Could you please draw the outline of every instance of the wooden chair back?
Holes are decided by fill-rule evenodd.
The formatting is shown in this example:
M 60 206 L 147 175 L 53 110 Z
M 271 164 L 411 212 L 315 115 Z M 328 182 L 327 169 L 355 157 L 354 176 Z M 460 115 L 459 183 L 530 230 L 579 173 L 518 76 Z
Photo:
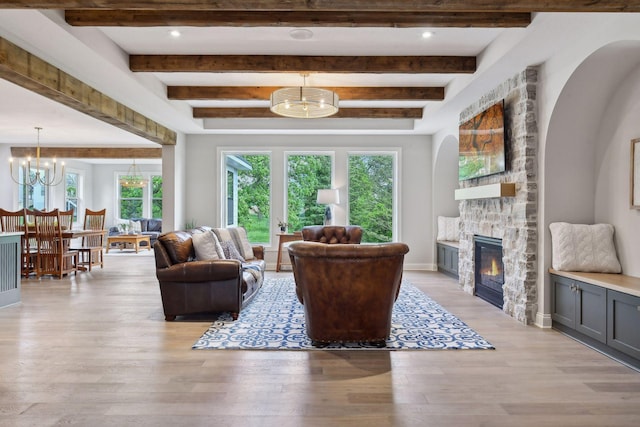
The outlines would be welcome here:
M 49 212 L 44 212 L 34 211 L 36 237 L 39 255 L 54 255 L 62 253 L 62 231 L 59 211 L 56 209 Z
M 17 211 L 10 211 L 0 208 L 0 223 L 1 231 L 6 232 L 23 232 L 21 243 L 22 260 L 21 269 L 22 274 L 26 277 L 32 270 L 32 264 L 30 256 L 32 251 L 30 245 L 29 233 L 30 229 L 27 221 L 26 210 L 22 209 Z
M 104 226 L 106 213 L 106 208 L 98 211 L 93 211 L 89 209 L 85 209 L 84 225 L 83 229 L 88 230 L 104 230 Z M 104 240 L 104 234 L 97 236 L 89 236 L 83 237 L 83 247 L 98 247 L 102 248 Z
M 16 211 L 10 211 L 0 208 L 0 216 L 1 230 L 4 232 L 26 232 L 26 214 L 24 209 Z
M 74 210 L 72 207 L 71 209 L 70 209 L 66 211 L 59 211 L 59 218 L 62 230 L 70 230 L 72 229 Z
M 62 230 L 62 222 L 58 209 L 49 212 L 35 212 L 35 222 L 37 246 L 38 248 L 36 266 L 36 273 L 38 278 L 44 275 L 54 275 L 60 278 L 65 274 L 77 271 L 77 251 L 68 251 L 68 246 L 63 239 Z

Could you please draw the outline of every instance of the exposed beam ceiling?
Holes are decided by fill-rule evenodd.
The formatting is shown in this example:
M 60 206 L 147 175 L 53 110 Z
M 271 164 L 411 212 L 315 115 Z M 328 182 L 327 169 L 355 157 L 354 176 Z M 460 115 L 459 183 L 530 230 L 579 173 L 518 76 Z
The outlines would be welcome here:
M 388 119 L 418 119 L 422 118 L 423 108 L 340 108 L 337 114 L 328 117 L 332 119 L 349 118 Z M 273 113 L 267 108 L 193 108 L 193 114 L 194 118 L 284 118 Z M 316 121 L 322 119 L 312 119 Z
M 0 77 L 20 86 L 100 120 L 157 143 L 173 145 L 176 143 L 176 133 L 118 102 L 97 90 L 12 43 L 0 37 Z
M 300 0 L 182 0 L 178 3 L 174 0 L 147 0 L 133 3 L 125 0 L 61 0 L 57 1 L 7 0 L 2 3 L 2 8 L 53 9 L 129 9 L 184 10 L 222 10 L 291 11 L 345 11 L 343 10 L 406 12 L 528 12 L 536 11 L 543 12 L 640 12 L 640 0 L 614 1 L 557 0 L 553 1 L 527 0 L 393 0 L 324 0 L 320 1 Z
M 392 27 L 399 28 L 422 27 L 479 27 L 494 28 L 525 27 L 531 23 L 531 13 L 477 12 L 376 12 L 351 11 L 339 12 L 315 11 L 311 12 L 293 11 L 264 12 L 258 11 L 229 11 L 161 10 L 66 10 L 65 15 L 66 22 L 75 26 L 110 26 L 133 27 L 182 26 L 202 27 L 219 26 L 234 26 L 245 27 L 258 26 L 267 27 L 271 26 L 294 27 Z
M 130 55 L 129 60 L 130 70 L 136 72 L 259 72 L 292 72 L 353 73 L 472 73 L 476 71 L 476 58 L 467 56 L 298 56 L 276 55 Z
M 40 153 L 43 158 L 75 158 L 98 159 L 155 159 L 162 158 L 162 148 L 90 148 L 68 147 L 40 147 Z M 11 147 L 11 157 L 22 158 L 30 156 L 35 157 L 36 147 Z
M 272 92 L 282 87 L 259 87 L 237 86 L 167 86 L 167 97 L 172 100 L 269 100 Z M 420 100 L 439 101 L 444 99 L 444 87 L 327 87 L 323 86 L 324 89 L 335 91 L 341 100 Z

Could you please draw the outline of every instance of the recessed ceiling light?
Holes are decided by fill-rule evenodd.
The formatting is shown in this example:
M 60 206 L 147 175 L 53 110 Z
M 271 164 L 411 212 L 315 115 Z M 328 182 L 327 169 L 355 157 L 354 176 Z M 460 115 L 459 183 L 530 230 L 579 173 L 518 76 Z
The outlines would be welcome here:
M 306 29 L 294 29 L 289 32 L 290 37 L 297 40 L 307 40 L 312 38 L 314 33 L 310 30 Z
M 430 31 L 426 31 L 422 33 L 422 37 L 423 39 L 427 39 L 431 38 L 434 34 L 434 33 Z
M 181 34 L 179 30 L 171 30 L 169 33 L 172 37 L 177 38 L 181 36 Z

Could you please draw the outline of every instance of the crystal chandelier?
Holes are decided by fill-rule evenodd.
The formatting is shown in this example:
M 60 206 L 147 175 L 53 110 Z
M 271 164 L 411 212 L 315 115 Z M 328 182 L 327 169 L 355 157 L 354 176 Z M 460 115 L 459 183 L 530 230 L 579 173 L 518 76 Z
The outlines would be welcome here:
M 17 177 L 14 173 L 13 162 L 13 158 L 9 158 L 10 166 L 10 174 L 13 181 L 22 186 L 26 185 L 31 186 L 39 185 L 46 186 L 54 186 L 59 184 L 64 180 L 65 174 L 65 169 L 64 162 L 61 163 L 61 172 L 58 177 L 57 163 L 55 157 L 52 161 L 53 165 L 51 170 L 48 162 L 42 163 L 40 155 L 40 135 L 41 127 L 34 127 L 37 131 L 37 141 L 35 165 L 34 171 L 32 174 L 32 166 L 31 157 L 27 157 L 27 160 L 22 162 L 19 169 L 23 169 L 24 179 L 21 181 L 19 170 Z
M 289 87 L 278 89 L 271 94 L 270 100 L 271 104 L 270 109 L 273 113 L 286 117 L 293 118 L 321 118 L 330 116 L 336 114 L 339 109 L 338 105 L 339 97 L 335 92 L 325 89 L 306 86 L 306 80 L 307 74 L 303 74 L 303 86 L 297 87 Z
M 127 174 L 120 177 L 119 181 L 120 185 L 124 187 L 137 188 L 142 188 L 148 186 L 149 179 L 145 178 L 141 173 L 137 167 L 134 159 L 132 164 L 129 168 Z

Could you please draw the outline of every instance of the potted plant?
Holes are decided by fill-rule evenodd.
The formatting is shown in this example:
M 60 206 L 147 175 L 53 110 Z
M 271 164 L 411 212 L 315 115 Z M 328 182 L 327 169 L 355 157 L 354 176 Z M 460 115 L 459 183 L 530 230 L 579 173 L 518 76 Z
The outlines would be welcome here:
M 287 222 L 280 220 L 279 219 L 278 226 L 280 227 L 280 231 L 283 233 L 286 233 L 289 225 Z

